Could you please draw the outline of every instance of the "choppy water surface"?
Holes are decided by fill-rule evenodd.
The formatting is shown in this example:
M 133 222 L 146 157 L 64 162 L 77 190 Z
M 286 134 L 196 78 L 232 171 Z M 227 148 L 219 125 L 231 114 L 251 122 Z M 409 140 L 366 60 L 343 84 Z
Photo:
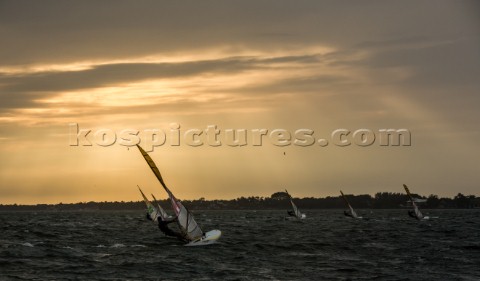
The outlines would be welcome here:
M 431 210 L 428 215 L 435 217 L 428 221 L 418 221 L 408 218 L 405 210 L 388 210 L 359 211 L 367 220 L 356 220 L 344 217 L 341 210 L 304 210 L 308 217 L 304 222 L 283 221 L 284 211 L 196 211 L 196 218 L 204 230 L 219 229 L 224 233 L 219 243 L 204 247 L 184 247 L 175 239 L 163 237 L 154 224 L 145 220 L 143 212 L 122 211 L 114 212 L 0 212 L 0 280 L 80 280 L 212 280 L 397 280 L 480 280 L 480 210 Z

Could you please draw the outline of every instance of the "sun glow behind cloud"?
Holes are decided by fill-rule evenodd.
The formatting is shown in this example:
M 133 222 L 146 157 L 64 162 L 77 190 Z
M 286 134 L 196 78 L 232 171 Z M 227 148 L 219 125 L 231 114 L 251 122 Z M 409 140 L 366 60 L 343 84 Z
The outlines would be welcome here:
M 148 9 L 120 3 L 112 10 L 95 9 L 91 4 L 77 3 L 62 14 L 54 13 L 49 5 L 33 6 L 36 16 L 32 17 L 20 7 L 10 7 L 13 11 L 1 13 L 1 23 L 8 27 L 0 30 L 5 40 L 0 52 L 0 196 L 2 203 L 74 202 L 82 200 L 138 200 L 134 186 L 139 183 L 154 187 L 156 183 L 137 153 L 124 147 L 95 148 L 73 148 L 68 146 L 68 122 L 78 122 L 82 128 L 140 129 L 168 129 L 171 122 L 178 122 L 183 130 L 215 124 L 223 128 L 283 128 L 291 130 L 307 127 L 324 137 L 336 128 L 409 128 L 413 134 L 413 146 L 409 148 L 308 147 L 219 147 L 159 147 L 153 154 L 182 198 L 227 198 L 250 195 L 267 196 L 284 187 L 295 187 L 296 196 L 322 196 L 336 194 L 339 185 L 355 193 L 373 193 L 379 191 L 397 191 L 401 181 L 409 181 L 422 194 L 433 193 L 452 196 L 452 186 L 461 183 L 465 193 L 476 192 L 474 157 L 479 156 L 476 147 L 478 140 L 478 29 L 471 23 L 475 20 L 463 4 L 378 3 L 374 8 L 370 5 L 345 5 L 341 3 L 287 3 L 266 9 L 260 4 L 238 2 L 232 8 L 198 5 L 192 11 L 159 3 Z M 87 22 L 77 15 L 88 14 L 92 20 Z M 132 14 L 127 20 L 122 16 L 126 11 Z M 441 178 L 438 174 L 450 174 L 449 178 Z M 449 166 L 451 161 L 465 165 Z
M 31 100 L 36 103 L 36 107 L 15 109 L 13 116 L 3 117 L 4 121 L 12 122 L 16 120 L 25 124 L 31 120 L 35 125 L 40 117 L 48 118 L 49 122 L 65 122 L 65 119 L 75 117 L 88 118 L 89 113 L 94 116 L 106 109 L 110 113 L 118 112 L 122 114 L 130 108 L 136 108 L 178 104 L 184 102 L 197 104 L 216 103 L 223 103 L 227 105 L 237 102 L 260 101 L 271 98 L 253 94 L 255 88 L 268 89 L 273 84 L 294 79 L 307 79 L 324 74 L 352 77 L 351 73 L 345 73 L 345 69 L 340 69 L 336 72 L 319 58 L 334 49 L 317 46 L 303 51 L 295 49 L 296 53 L 274 52 L 270 53 L 258 52 L 243 53 L 244 56 L 225 57 L 225 53 L 219 52 L 216 57 L 211 54 L 204 56 L 199 56 L 184 54 L 183 58 L 170 58 L 168 64 L 185 63 L 195 63 L 186 59 L 199 59 L 203 61 L 207 59 L 219 61 L 232 60 L 236 62 L 248 64 L 246 69 L 225 73 L 215 70 L 211 72 L 207 70 L 197 75 L 192 75 L 176 77 L 161 77 L 155 78 L 147 74 L 148 78 L 126 82 L 117 82 L 90 87 L 84 89 L 47 91 L 38 98 Z M 53 73 L 73 74 L 91 70 L 103 66 L 122 64 L 157 64 L 165 61 L 149 59 L 103 61 L 97 64 L 73 64 L 36 66 L 23 72 L 12 71 L 16 76 L 33 75 L 40 78 Z M 292 90 L 280 91 L 276 89 L 276 94 L 295 94 Z M 251 110 L 253 105 L 245 104 L 248 108 L 236 108 L 236 110 Z M 253 89 L 251 94 L 244 95 L 249 89 Z M 304 62 L 304 57 L 311 61 Z M 223 111 L 219 106 L 216 110 Z M 54 120 L 57 115 L 59 120 Z

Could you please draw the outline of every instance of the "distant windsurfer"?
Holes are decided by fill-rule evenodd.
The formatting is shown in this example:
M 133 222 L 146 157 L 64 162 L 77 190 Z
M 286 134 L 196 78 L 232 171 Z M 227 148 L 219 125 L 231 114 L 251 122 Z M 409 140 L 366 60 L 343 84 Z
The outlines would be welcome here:
M 147 211 L 146 216 L 147 219 L 152 221 L 153 220 L 149 212 L 148 213 Z
M 345 210 L 344 213 L 345 216 L 349 217 L 353 217 L 353 215 L 349 212 Z
M 291 216 L 296 217 L 296 216 L 294 212 L 295 211 L 290 210 L 286 212 L 289 214 L 287 215 Z
M 409 216 L 418 220 L 419 220 L 418 216 L 414 213 L 416 212 L 412 210 L 409 210 L 408 213 Z

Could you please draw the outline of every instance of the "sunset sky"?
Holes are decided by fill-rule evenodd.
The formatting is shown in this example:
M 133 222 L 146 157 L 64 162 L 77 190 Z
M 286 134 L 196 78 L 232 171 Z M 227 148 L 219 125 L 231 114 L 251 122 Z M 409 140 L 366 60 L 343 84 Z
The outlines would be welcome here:
M 407 184 L 413 193 L 453 197 L 458 193 L 480 195 L 480 5 L 473 1 L 128 1 L 0 1 L 0 204 L 25 204 L 94 201 L 122 201 L 141 200 L 136 185 L 164 199 L 166 195 L 136 148 L 115 144 L 111 146 L 70 146 L 69 123 L 77 123 L 80 129 L 120 131 L 126 129 L 167 131 L 167 143 L 150 152 L 170 189 L 181 199 L 228 199 L 244 196 L 267 196 L 286 188 L 295 197 L 338 196 L 340 188 L 347 194 L 374 194 L 380 191 L 403 192 L 402 183 Z M 380 146 L 378 140 L 371 146 L 336 146 L 330 142 L 327 146 L 275 146 L 265 138 L 262 146 L 208 146 L 168 145 L 168 134 L 172 123 L 179 123 L 181 134 L 190 129 L 206 129 L 209 124 L 222 129 L 284 129 L 293 133 L 298 129 L 314 129 L 314 136 L 328 139 L 335 129 L 359 130 L 408 129 L 411 133 L 411 146 Z

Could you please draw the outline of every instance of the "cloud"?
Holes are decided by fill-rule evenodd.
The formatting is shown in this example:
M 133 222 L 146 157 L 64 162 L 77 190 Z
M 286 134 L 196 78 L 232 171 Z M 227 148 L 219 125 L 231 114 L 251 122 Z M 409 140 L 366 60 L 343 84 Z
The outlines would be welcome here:
M 407 67 L 414 71 L 414 75 L 410 77 L 409 82 L 414 82 L 418 85 L 425 85 L 429 87 L 437 85 L 444 87 L 445 85 L 454 86 L 477 83 L 477 78 L 480 74 L 480 66 L 477 61 L 480 61 L 480 50 L 476 42 L 475 38 L 457 38 L 450 41 L 421 40 L 417 41 L 409 40 L 411 44 L 407 44 L 404 40 L 398 41 L 394 44 L 389 43 L 385 45 L 377 44 L 375 49 L 377 49 L 370 58 L 361 62 L 366 67 L 380 68 Z M 366 49 L 373 49 L 370 44 Z M 377 48 L 380 46 L 389 46 L 382 48 Z
M 44 107 L 48 105 L 38 102 L 57 96 L 61 93 L 106 87 L 119 87 L 131 83 L 136 83 L 149 80 L 178 79 L 182 78 L 218 75 L 231 75 L 248 71 L 271 68 L 286 64 L 305 64 L 314 63 L 318 60 L 316 55 L 307 55 L 303 56 L 288 56 L 264 58 L 246 57 L 225 58 L 214 60 L 194 61 L 171 63 L 114 63 L 91 66 L 89 69 L 70 71 L 50 71 L 27 73 L 4 74 L 0 76 L 0 109 L 7 111 L 17 108 Z M 82 95 L 90 95 L 87 93 L 78 93 Z
M 277 64 L 282 63 L 303 63 L 316 62 L 316 55 L 307 55 L 305 56 L 290 56 L 267 58 L 241 57 L 202 61 L 195 61 L 172 63 L 116 63 L 97 65 L 85 70 L 71 71 L 57 71 L 26 74 L 5 74 L 0 76 L 0 83 L 4 92 L 43 92 L 62 91 L 93 88 L 150 79 L 162 79 L 182 77 L 205 74 L 227 74 L 265 67 L 273 67 Z
M 62 187 L 69 171 L 75 171 L 75 189 L 70 198 L 90 197 L 83 188 L 99 184 L 96 196 L 110 200 L 123 200 L 132 194 L 118 192 L 118 186 L 136 185 L 138 172 L 145 168 L 142 158 L 130 158 L 123 148 L 74 149 L 67 147 L 66 124 L 76 121 L 86 128 L 109 127 L 157 128 L 174 121 L 182 124 L 182 128 L 216 123 L 220 126 L 283 127 L 309 126 L 320 134 L 332 128 L 407 128 L 412 130 L 413 147 L 402 148 L 367 147 L 293 149 L 288 154 L 297 158 L 288 167 L 288 173 L 299 174 L 289 183 L 275 176 L 287 173 L 287 168 L 277 157 L 277 146 L 267 150 L 245 149 L 163 149 L 160 156 L 178 173 L 173 177 L 187 194 L 200 185 L 194 174 L 207 179 L 201 186 L 209 186 L 211 194 L 193 194 L 221 198 L 238 194 L 224 190 L 224 185 L 241 193 L 244 186 L 255 186 L 254 192 L 273 193 L 277 184 L 302 186 L 304 195 L 326 195 L 325 190 L 336 188 L 346 173 L 351 176 L 344 184 L 358 184 L 351 191 L 376 192 L 371 186 L 395 186 L 401 177 L 436 194 L 435 186 L 442 195 L 449 195 L 449 187 L 461 185 L 475 191 L 475 162 L 478 157 L 479 84 L 480 20 L 477 2 L 455 1 L 417 2 L 365 1 L 361 3 L 337 1 L 209 1 L 117 1 L 113 3 L 94 1 L 57 1 L 27 2 L 16 1 L 0 1 L 0 35 L 2 39 L 0 75 L 0 184 L 40 196 L 45 192 L 54 197 L 55 190 Z M 122 166 L 129 172 L 111 171 L 105 175 L 104 169 Z M 10 194 L 0 187 L 0 194 L 22 199 L 21 193 Z M 234 178 L 246 174 L 252 175 L 249 182 Z M 138 170 L 132 166 L 132 159 L 138 159 Z M 220 173 L 225 181 L 215 182 Z
M 461 32 L 473 35 L 478 34 L 478 16 L 472 12 L 472 4 L 465 2 L 437 1 L 435 5 L 427 2 L 405 1 L 398 3 L 379 1 L 346 4 L 338 1 L 300 1 L 295 3 L 280 0 L 275 3 L 242 1 L 236 2 L 210 1 L 206 2 L 190 1 L 180 3 L 164 1 L 152 2 L 115 1 L 115 6 L 108 2 L 86 1 L 77 2 L 47 1 L 25 5 L 22 1 L 2 1 L 0 12 L 0 35 L 3 39 L 0 57 L 3 65 L 59 63 L 124 58 L 159 54 L 170 55 L 182 53 L 201 52 L 214 46 L 236 52 L 243 50 L 293 50 L 307 46 L 326 45 L 337 47 L 353 46 L 359 42 L 399 37 L 434 36 L 450 36 Z
M 140 81 L 150 79 L 161 79 L 197 75 L 204 73 L 242 71 L 248 67 L 248 61 L 242 60 L 218 60 L 216 61 L 202 61 L 182 63 L 128 63 L 99 65 L 86 70 L 72 71 L 44 72 L 40 73 L 13 75 L 5 75 L 0 78 L 0 83 L 4 92 L 14 93 L 23 92 L 55 92 L 76 90 L 108 86 L 136 81 Z

